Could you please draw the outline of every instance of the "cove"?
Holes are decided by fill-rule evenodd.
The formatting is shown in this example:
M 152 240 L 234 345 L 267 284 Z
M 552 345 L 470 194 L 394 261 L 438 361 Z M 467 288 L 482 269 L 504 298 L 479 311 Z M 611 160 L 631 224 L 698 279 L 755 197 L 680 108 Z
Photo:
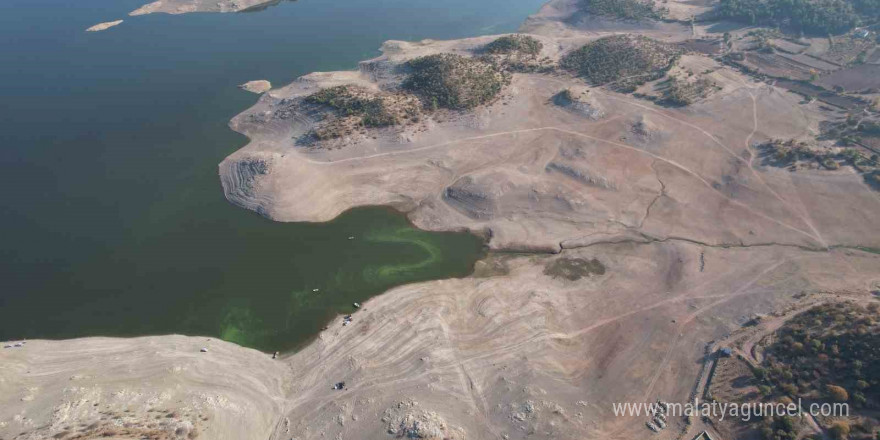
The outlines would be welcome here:
M 484 251 L 481 239 L 462 233 L 429 233 L 412 228 L 401 214 L 375 207 L 352 210 L 325 224 L 277 223 L 233 206 L 223 198 L 216 165 L 247 141 L 226 127 L 230 118 L 254 103 L 257 97 L 235 87 L 252 79 L 268 79 L 277 87 L 311 71 L 353 69 L 359 60 L 375 57 L 383 40 L 445 39 L 515 31 L 521 22 L 540 7 L 542 0 L 427 1 L 306 0 L 283 2 L 250 13 L 124 16 L 141 5 L 143 0 L 7 0 L 0 5 L 0 174 L 4 182 L 0 208 L 0 278 L 0 339 L 124 336 L 177 333 L 219 337 L 266 351 L 295 349 L 312 338 L 332 315 L 353 311 L 352 304 L 404 283 L 466 275 Z M 89 25 L 125 17 L 124 24 L 101 33 L 83 33 Z

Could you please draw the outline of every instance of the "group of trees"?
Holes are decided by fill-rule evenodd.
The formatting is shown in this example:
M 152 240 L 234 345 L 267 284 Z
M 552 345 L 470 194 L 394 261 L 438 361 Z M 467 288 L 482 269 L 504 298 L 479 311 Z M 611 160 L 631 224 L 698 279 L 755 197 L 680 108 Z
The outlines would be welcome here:
M 637 85 L 662 77 L 673 65 L 680 55 L 680 51 L 677 47 L 639 35 L 614 35 L 595 40 L 564 56 L 560 64 L 562 68 L 586 78 L 594 84 L 616 83 L 619 89 L 626 91 L 633 91 Z
M 662 19 L 668 14 L 668 10 L 664 8 L 656 8 L 653 0 L 582 0 L 581 7 L 590 14 L 597 15 L 611 16 L 619 18 L 631 20 L 654 19 Z
M 518 34 L 513 34 L 498 38 L 487 45 L 485 51 L 491 54 L 510 54 L 515 53 L 533 56 L 538 56 L 543 48 L 543 44 L 538 40 L 531 36 Z
M 417 58 L 406 62 L 410 72 L 403 84 L 404 88 L 420 96 L 428 102 L 431 107 L 443 107 L 451 109 L 470 109 L 490 101 L 496 97 L 509 80 L 508 75 L 495 64 L 455 54 L 444 53 Z
M 555 66 L 551 59 L 547 57 L 540 57 L 544 45 L 537 39 L 527 35 L 513 34 L 498 38 L 485 46 L 484 54 L 479 59 L 499 66 L 505 70 L 513 72 L 548 72 L 554 70 Z
M 305 98 L 306 103 L 325 106 L 332 108 L 336 114 L 325 121 L 312 131 L 311 135 L 319 140 L 337 138 L 347 135 L 362 127 L 380 127 L 396 125 L 401 123 L 405 120 L 417 120 L 420 112 L 420 107 L 417 99 L 411 95 L 376 92 L 362 87 L 350 85 L 342 85 L 323 89 Z
M 720 0 L 718 11 L 721 17 L 744 22 L 755 25 L 766 25 L 794 30 L 817 35 L 837 34 L 846 32 L 861 24 L 864 18 L 876 18 L 880 7 L 880 0 Z
M 797 440 L 799 431 L 798 422 L 793 418 L 789 416 L 782 416 L 780 417 L 767 417 L 762 420 L 761 425 L 759 429 L 761 436 L 764 440 Z
M 837 402 L 849 402 L 857 407 L 875 406 L 880 400 L 880 335 L 878 321 L 878 308 L 875 303 L 866 308 L 855 304 L 839 303 L 831 305 L 818 306 L 803 313 L 788 323 L 778 332 L 776 341 L 768 348 L 766 364 L 768 368 L 757 372 L 759 376 L 766 377 L 780 392 L 792 396 Z
M 337 138 L 364 131 L 368 127 L 383 127 L 418 121 L 424 111 L 432 111 L 442 107 L 452 109 L 470 109 L 490 101 L 499 94 L 510 77 L 497 64 L 478 59 L 445 53 L 416 58 L 406 63 L 409 73 L 403 84 L 403 91 L 395 92 L 377 91 L 354 85 L 343 85 L 322 89 L 304 99 L 305 103 L 333 109 L 310 133 L 311 138 L 321 140 Z M 540 51 L 540 43 L 530 37 L 510 37 L 492 46 L 492 51 L 521 50 L 532 52 Z

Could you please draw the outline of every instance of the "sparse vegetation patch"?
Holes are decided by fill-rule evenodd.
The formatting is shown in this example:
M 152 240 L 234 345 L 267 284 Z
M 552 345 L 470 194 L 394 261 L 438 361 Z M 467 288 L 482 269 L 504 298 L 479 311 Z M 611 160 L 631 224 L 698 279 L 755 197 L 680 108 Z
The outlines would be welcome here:
M 470 109 L 491 101 L 498 95 L 509 80 L 509 76 L 495 64 L 454 54 L 445 53 L 416 58 L 406 63 L 411 72 L 403 84 L 403 88 L 420 96 L 431 108 Z
M 316 105 L 322 105 L 327 106 L 335 110 L 336 114 L 327 119 L 311 133 L 318 139 L 328 139 L 345 136 L 352 133 L 362 127 L 380 127 L 397 125 L 407 120 L 417 120 L 420 113 L 420 107 L 418 101 L 414 96 L 406 94 L 396 94 L 377 92 L 361 87 L 350 85 L 343 85 L 323 89 L 305 98 L 305 102 Z
M 793 140 L 772 140 L 758 147 L 764 157 L 764 163 L 779 167 L 787 167 L 792 171 L 802 168 L 807 168 L 835 170 L 844 165 L 850 165 L 858 172 L 864 174 L 866 179 L 870 182 L 871 176 L 877 172 L 878 166 L 878 157 L 874 155 L 868 156 L 855 148 L 822 148 Z
M 673 106 L 686 106 L 708 96 L 716 87 L 714 82 L 706 78 L 701 78 L 691 81 L 674 77 L 669 79 L 668 87 L 664 90 L 662 103 Z
M 554 70 L 554 63 L 547 57 L 539 57 L 544 45 L 540 41 L 528 35 L 514 34 L 496 39 L 484 47 L 485 54 L 479 58 L 491 64 L 497 65 L 506 70 L 518 72 L 545 72 Z
M 561 66 L 572 73 L 585 77 L 590 81 L 597 84 L 605 84 L 614 83 L 617 89 L 630 92 L 643 83 L 662 77 L 674 64 L 681 52 L 677 47 L 639 35 L 614 35 L 593 41 L 563 57 Z
M 596 258 L 589 260 L 581 258 L 559 258 L 547 265 L 544 270 L 544 274 L 556 278 L 563 278 L 572 281 L 576 281 L 582 278 L 594 275 L 604 275 L 606 270 L 605 266 Z

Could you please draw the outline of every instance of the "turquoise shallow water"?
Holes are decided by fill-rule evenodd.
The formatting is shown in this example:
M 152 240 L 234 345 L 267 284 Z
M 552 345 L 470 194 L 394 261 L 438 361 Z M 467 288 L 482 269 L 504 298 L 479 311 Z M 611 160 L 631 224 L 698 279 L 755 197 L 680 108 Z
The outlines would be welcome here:
M 285 2 L 251 13 L 124 16 L 142 4 L 141 0 L 6 0 L 0 3 L 0 168 L 2 179 L 0 261 L 0 339 L 177 333 L 218 336 L 264 350 L 292 349 L 312 337 L 333 313 L 350 311 L 351 305 L 401 283 L 465 275 L 483 251 L 481 241 L 467 234 L 436 234 L 413 230 L 401 216 L 383 208 L 357 209 L 327 224 L 277 224 L 225 202 L 217 175 L 217 163 L 244 144 L 245 138 L 227 129 L 228 119 L 254 103 L 257 96 L 238 90 L 235 85 L 254 79 L 267 79 L 280 86 L 309 71 L 352 69 L 359 60 L 379 55 L 377 48 L 387 39 L 441 39 L 514 31 L 526 16 L 540 8 L 542 0 L 385 0 L 305 0 Z M 90 25 L 120 18 L 127 20 L 122 25 L 100 33 L 83 33 Z

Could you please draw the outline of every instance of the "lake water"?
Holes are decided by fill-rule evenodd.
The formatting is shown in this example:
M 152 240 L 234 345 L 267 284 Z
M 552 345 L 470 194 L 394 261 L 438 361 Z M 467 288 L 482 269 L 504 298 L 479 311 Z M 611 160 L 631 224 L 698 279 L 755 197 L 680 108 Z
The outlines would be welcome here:
M 5 0 L 0 3 L 0 176 L 3 186 L 0 202 L 0 277 L 0 340 L 19 338 L 60 338 L 95 335 L 194 334 L 215 336 L 268 351 L 295 348 L 315 335 L 333 314 L 354 310 L 351 305 L 401 283 L 466 275 L 483 252 L 483 244 L 472 235 L 427 233 L 411 228 L 402 216 L 382 208 L 357 209 L 325 224 L 278 224 L 226 203 L 219 183 L 216 164 L 245 143 L 245 138 L 227 129 L 227 121 L 258 99 L 235 85 L 254 79 L 268 79 L 278 87 L 310 71 L 354 69 L 357 61 L 379 55 L 378 48 L 384 40 L 444 39 L 515 31 L 521 22 L 540 7 L 543 0 L 307 0 L 284 2 L 253 13 L 125 16 L 144 0 Z M 84 33 L 91 24 L 124 18 L 124 24 L 104 32 Z

